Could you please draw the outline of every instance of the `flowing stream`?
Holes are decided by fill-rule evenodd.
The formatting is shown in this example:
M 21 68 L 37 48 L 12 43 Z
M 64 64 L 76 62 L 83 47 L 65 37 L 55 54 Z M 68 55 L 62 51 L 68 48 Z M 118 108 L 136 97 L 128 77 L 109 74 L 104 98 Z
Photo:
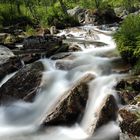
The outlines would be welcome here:
M 121 69 L 119 66 L 115 66 L 113 62 L 117 60 L 119 61 L 121 60 L 116 49 L 116 46 L 111 36 L 111 31 L 102 31 L 91 25 L 81 27 L 69 29 L 62 31 L 57 36 L 66 35 L 71 35 L 71 37 L 67 37 L 67 41 L 78 45 L 82 51 L 76 52 L 71 52 L 70 56 L 66 58 L 56 60 L 48 59 L 40 59 L 46 68 L 43 74 L 40 93 L 33 103 L 26 103 L 21 101 L 14 103 L 9 106 L 4 106 L 0 107 L 0 140 L 65 140 L 80 140 L 84 139 L 85 140 L 89 139 L 98 140 L 108 140 L 110 139 L 115 140 L 120 131 L 117 122 L 110 122 L 101 128 L 93 135 L 94 120 L 96 120 L 96 116 L 97 112 L 106 96 L 112 94 L 119 103 L 119 101 L 114 91 L 112 88 L 116 83 L 118 79 L 122 78 L 125 75 L 117 73 L 117 69 Z M 40 121 L 42 118 L 57 101 L 59 97 L 63 94 L 69 89 L 82 77 L 88 73 L 92 73 L 96 78 L 89 83 L 89 97 L 84 115 L 82 121 L 70 127 L 59 126 L 55 127 L 48 128 L 42 131 L 39 130 L 40 126 Z M 8 80 L 7 76 L 0 85 L 1 85 Z M 102 43 L 107 44 L 105 45 L 101 46 L 97 45 Z M 9 78 L 14 75 L 13 73 Z M 61 69 L 61 65 L 64 67 Z M 52 58 L 56 56 L 52 56 Z

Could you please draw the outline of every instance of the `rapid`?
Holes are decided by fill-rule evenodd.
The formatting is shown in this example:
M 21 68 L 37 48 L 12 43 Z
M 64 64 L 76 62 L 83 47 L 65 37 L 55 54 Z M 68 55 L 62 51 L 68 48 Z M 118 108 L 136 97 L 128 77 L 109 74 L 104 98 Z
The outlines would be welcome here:
M 60 36 L 64 35 L 67 36 L 66 43 L 76 44 L 80 47 L 82 51 L 58 54 L 49 58 L 43 58 L 38 61 L 42 62 L 45 67 L 45 72 L 44 70 L 43 75 L 40 92 L 42 93 L 37 95 L 33 103 L 27 103 L 23 101 L 19 101 L 11 104 L 7 106 L 0 106 L 0 140 L 66 140 L 114 140 L 119 135 L 120 129 L 116 121 L 112 121 L 103 126 L 94 133 L 94 125 L 99 114 L 100 107 L 101 107 L 105 99 L 110 94 L 114 96 L 119 106 L 119 100 L 114 89 L 113 88 L 118 80 L 122 78 L 126 74 L 121 74 L 120 70 L 123 65 L 119 66 L 116 62 L 122 61 L 117 51 L 115 42 L 112 37 L 113 31 L 106 31 L 100 30 L 96 27 L 92 25 L 87 25 L 85 26 L 77 27 L 63 30 L 57 35 Z M 40 125 L 43 118 L 46 115 L 59 99 L 60 96 L 66 93 L 80 78 L 90 73 L 96 77 L 88 84 L 89 88 L 89 95 L 85 111 L 82 120 L 73 125 L 69 127 L 65 126 L 61 126 L 47 127 L 42 130 Z M 0 87 L 4 83 L 11 77 L 16 73 L 14 73 L 5 77 L 5 79 L 0 83 Z M 69 56 L 62 59 L 53 59 L 60 55 L 67 55 Z

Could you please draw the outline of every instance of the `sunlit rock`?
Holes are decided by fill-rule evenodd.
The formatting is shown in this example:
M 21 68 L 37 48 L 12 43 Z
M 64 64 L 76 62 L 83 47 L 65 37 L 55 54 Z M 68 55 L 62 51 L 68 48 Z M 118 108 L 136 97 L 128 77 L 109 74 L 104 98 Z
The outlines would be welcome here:
M 50 29 L 50 34 L 53 35 L 58 33 L 58 31 L 55 26 L 51 26 Z
M 117 111 L 118 109 L 116 101 L 113 95 L 108 95 L 106 99 L 104 101 L 101 107 L 101 109 L 99 113 L 99 117 L 96 124 L 96 129 L 101 126 L 112 120 L 116 120 L 117 116 Z
M 5 59 L 11 57 L 15 56 L 14 55 L 12 51 L 8 48 L 6 46 L 0 45 L 0 59 Z M 1 63 L 1 62 L 0 61 L 0 63 Z
M 78 6 L 76 6 L 76 7 L 67 11 L 69 15 L 74 17 L 77 18 L 80 23 L 84 22 L 85 18 L 85 11 L 87 10 Z
M 94 79 L 94 76 L 90 74 L 87 75 L 83 77 L 72 87 L 62 96 L 60 98 L 56 104 L 51 110 L 50 113 L 43 117 L 42 122 L 44 125 L 70 125 L 74 123 L 75 123 L 82 118 L 86 105 L 88 97 L 88 82 L 89 82 Z
M 90 116 L 94 118 L 91 122 L 90 122 L 88 127 L 89 127 L 87 131 L 89 132 L 87 133 L 93 134 L 102 126 L 106 124 L 110 121 L 114 121 L 113 120 L 115 121 L 117 117 L 117 113 L 118 109 L 117 104 L 113 95 L 110 95 L 106 96 L 103 100 L 102 105 L 101 103 L 100 108 L 99 107 L 94 115 L 96 116 Z

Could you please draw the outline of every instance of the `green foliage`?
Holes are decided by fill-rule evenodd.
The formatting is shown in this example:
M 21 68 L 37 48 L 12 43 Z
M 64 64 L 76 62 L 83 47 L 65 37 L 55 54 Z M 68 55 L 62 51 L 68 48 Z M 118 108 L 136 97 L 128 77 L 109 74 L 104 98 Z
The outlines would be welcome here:
M 23 25 L 27 23 L 30 24 L 32 23 L 30 18 L 26 16 L 21 13 L 20 14 L 17 12 L 15 7 L 16 7 L 15 5 L 5 4 L 0 4 L 0 25 L 3 26 L 9 26 L 18 24 L 22 25 L 21 24 Z
M 116 42 L 118 49 L 123 58 L 129 62 L 134 64 L 139 58 L 140 56 L 140 16 L 138 15 L 131 15 L 127 17 L 123 22 L 119 30 L 114 34 L 114 38 Z
M 43 16 L 41 19 L 41 24 L 45 26 L 56 26 L 57 28 L 61 28 L 61 29 L 66 27 L 79 25 L 78 21 L 72 17 L 69 16 L 64 13 L 61 8 L 59 4 L 58 3 L 53 6 L 49 7 L 48 7 L 46 12 L 46 16 Z
M 32 27 L 28 25 L 27 25 L 25 30 L 27 35 L 30 36 L 37 34 L 36 33 L 35 29 Z
M 114 6 L 115 7 L 119 7 L 120 6 L 126 9 L 128 9 L 132 7 L 137 7 L 139 4 L 139 0 L 106 0 L 106 2 L 110 5 Z
M 132 70 L 132 74 L 136 75 L 140 75 L 140 58 L 134 66 Z

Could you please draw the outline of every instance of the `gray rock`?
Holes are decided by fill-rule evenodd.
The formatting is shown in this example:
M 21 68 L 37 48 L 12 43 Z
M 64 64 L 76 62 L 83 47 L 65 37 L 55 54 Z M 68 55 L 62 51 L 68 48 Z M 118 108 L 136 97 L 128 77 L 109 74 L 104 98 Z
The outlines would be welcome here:
M 94 79 L 94 76 L 90 74 L 88 74 L 82 78 L 69 90 L 64 94 L 63 94 L 55 105 L 51 108 L 49 113 L 45 115 L 42 119 L 42 124 L 45 125 L 71 125 L 77 122 L 77 121 L 79 118 L 80 120 L 83 115 L 86 105 L 88 97 L 88 82 L 89 82 Z
M 84 22 L 85 18 L 85 12 L 87 10 L 78 6 L 72 9 L 68 10 L 68 13 L 69 15 L 74 17 L 77 18 L 80 23 Z
M 140 137 L 140 108 L 138 106 L 134 105 L 128 105 L 130 106 L 126 106 L 122 108 L 119 110 L 119 114 L 121 118 L 120 119 L 120 125 L 122 132 L 123 133 L 127 133 L 127 134 Z
M 22 64 L 19 58 L 15 56 L 11 50 L 4 46 L 0 45 L 0 80 L 2 80 L 6 75 L 11 73 L 14 72 L 22 67 Z
M 51 26 L 50 29 L 50 34 L 53 35 L 58 33 L 58 31 L 55 26 Z
M 39 88 L 39 86 L 41 82 L 42 76 L 42 72 L 44 69 L 43 64 L 40 62 L 35 62 L 35 63 L 28 65 L 22 68 L 11 78 L 5 83 L 1 86 L 0 91 L 0 104 L 2 104 L 2 105 L 6 103 L 18 100 L 22 100 L 30 102 L 34 100 L 35 96 L 36 95 Z
M 5 61 L 11 57 L 14 57 L 14 55 L 12 51 L 8 48 L 2 45 L 0 45 L 0 64 L 1 64 Z
M 78 45 L 72 44 L 73 45 L 69 46 L 69 52 L 71 52 L 82 51 L 82 50 Z

